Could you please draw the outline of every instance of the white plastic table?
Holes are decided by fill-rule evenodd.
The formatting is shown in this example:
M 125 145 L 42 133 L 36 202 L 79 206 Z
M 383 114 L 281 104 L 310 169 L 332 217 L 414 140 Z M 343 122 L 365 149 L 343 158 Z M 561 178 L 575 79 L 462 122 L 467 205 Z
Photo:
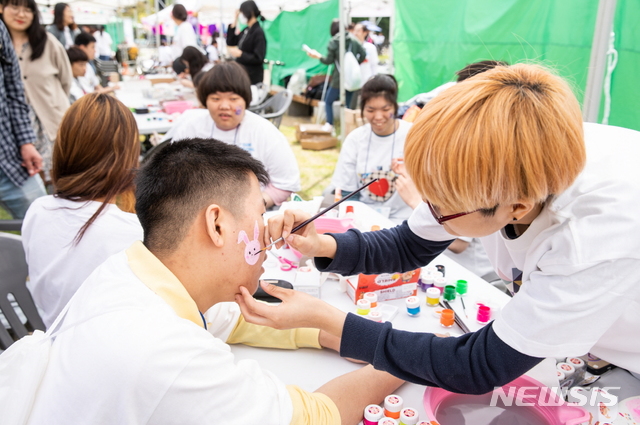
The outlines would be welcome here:
M 357 369 L 363 366 L 342 358 L 332 350 L 301 349 L 292 351 L 233 345 L 232 350 L 237 359 L 253 359 L 258 361 L 262 367 L 275 373 L 284 383 L 297 385 L 306 390 L 313 391 L 331 379 Z M 472 332 L 482 327 L 475 320 L 474 303 L 478 300 L 500 307 L 507 303 L 510 299 L 507 295 L 444 255 L 439 255 L 430 265 L 445 265 L 445 277 L 450 283 L 462 278 L 468 282 L 468 294 L 464 297 L 469 319 L 461 316 Z M 392 321 L 393 328 L 418 332 L 448 333 L 459 336 L 462 332 L 457 326 L 447 329 L 443 328 L 433 313 L 434 308 L 425 305 L 425 293 L 418 289 L 418 295 L 422 300 L 420 316 L 410 317 L 406 312 L 404 299 L 385 301 L 381 303 L 398 307 L 398 313 Z M 341 292 L 337 281 L 326 281 L 321 289 L 321 299 L 346 312 L 355 312 L 355 305 L 346 293 Z M 405 407 L 413 407 L 417 409 L 422 420 L 426 420 L 422 399 L 426 387 L 421 385 L 406 383 L 396 393 L 403 397 Z M 353 205 L 359 214 L 363 228 L 369 228 L 374 223 L 384 228 L 391 227 L 392 223 L 361 202 L 347 202 L 341 205 L 342 212 L 348 205 Z M 555 382 L 555 360 L 550 369 L 547 363 L 530 371 L 529 375 L 550 386 Z M 285 272 L 277 268 L 265 268 L 264 278 L 276 278 L 294 282 L 294 272 Z M 457 298 L 450 304 L 457 313 L 463 314 L 461 301 Z

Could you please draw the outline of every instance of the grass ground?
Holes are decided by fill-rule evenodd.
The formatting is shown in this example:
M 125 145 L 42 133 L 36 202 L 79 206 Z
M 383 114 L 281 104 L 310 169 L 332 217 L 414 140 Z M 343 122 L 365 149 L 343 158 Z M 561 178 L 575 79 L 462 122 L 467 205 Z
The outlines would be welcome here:
M 308 117 L 294 117 L 284 116 L 280 129 L 286 137 L 290 144 L 297 160 L 301 175 L 301 184 L 302 190 L 298 193 L 303 199 L 307 200 L 311 199 L 315 196 L 321 195 L 323 189 L 329 185 L 339 153 L 339 148 L 333 148 L 320 151 L 304 150 L 301 147 L 295 136 L 295 131 L 297 123 L 306 123 L 310 122 Z M 9 219 L 12 217 L 0 206 L 0 219 Z

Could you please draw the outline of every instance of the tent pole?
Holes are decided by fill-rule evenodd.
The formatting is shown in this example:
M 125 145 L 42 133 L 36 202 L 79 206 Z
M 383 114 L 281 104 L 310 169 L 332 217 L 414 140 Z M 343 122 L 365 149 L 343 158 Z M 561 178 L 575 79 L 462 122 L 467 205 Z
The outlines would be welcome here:
M 346 24 L 344 9 L 344 0 L 339 0 L 339 51 L 340 73 L 340 124 L 341 128 L 340 133 L 340 139 L 343 140 L 344 129 L 345 125 L 345 102 L 344 71 L 344 59 L 346 52 L 345 42 L 346 32 L 345 30 Z M 335 124 L 335 117 L 334 122 Z
M 387 68 L 389 74 L 393 75 L 395 74 L 394 55 L 394 49 L 393 45 L 395 28 L 396 21 L 395 14 L 396 16 L 395 4 L 396 0 L 391 0 L 391 15 L 389 21 L 389 33 L 388 37 L 389 45 L 388 51 L 389 57 L 388 62 L 389 64 Z
M 583 120 L 586 122 L 597 122 L 598 118 L 607 58 L 607 53 L 615 15 L 616 3 L 617 0 L 600 0 L 599 3 L 588 72 L 587 82 L 583 104 Z
M 161 0 L 154 0 L 155 12 L 156 20 L 155 24 L 156 34 L 155 36 L 156 40 L 156 47 L 159 53 L 159 50 L 161 37 L 160 36 L 159 12 L 159 1 Z

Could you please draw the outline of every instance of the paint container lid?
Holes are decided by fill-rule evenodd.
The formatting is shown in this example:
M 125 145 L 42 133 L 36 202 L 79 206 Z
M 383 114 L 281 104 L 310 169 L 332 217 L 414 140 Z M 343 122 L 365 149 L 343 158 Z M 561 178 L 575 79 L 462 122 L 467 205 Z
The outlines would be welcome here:
M 556 371 L 558 379 L 561 382 L 566 379 L 566 376 L 564 372 L 559 370 Z
M 438 271 L 436 267 L 434 266 L 428 266 L 424 268 L 426 272 L 432 275 L 436 275 L 434 274 L 438 272 Z
M 376 422 L 383 418 L 384 414 L 383 410 L 380 406 L 375 404 L 372 404 L 367 406 L 364 410 L 364 418 L 368 420 L 369 421 Z
M 392 412 L 400 412 L 403 407 L 403 400 L 401 396 L 392 394 L 385 397 L 384 402 L 384 407 L 387 411 Z
M 428 285 L 432 285 L 434 282 L 435 277 L 432 275 L 428 273 L 421 275 L 421 279 L 423 283 Z
M 585 363 L 582 359 L 578 358 L 571 357 L 567 357 L 566 359 L 566 363 L 573 365 L 576 369 L 579 369 L 585 367 Z
M 434 286 L 440 288 L 444 288 L 446 285 L 446 279 L 443 277 L 436 277 L 434 280 Z
M 457 280 L 456 285 L 456 290 L 458 294 L 462 295 L 467 293 L 468 289 L 468 282 L 465 280 Z
M 430 288 L 428 288 L 426 292 L 428 298 L 439 298 L 440 296 L 440 290 L 436 288 L 432 287 Z
M 383 320 L 383 315 L 380 311 L 376 310 L 370 310 L 366 317 L 366 318 L 375 322 L 382 322 Z
M 558 363 L 556 366 L 557 370 L 559 370 L 563 372 L 566 376 L 570 376 L 575 373 L 575 367 L 568 363 L 563 363 Z
M 382 419 L 378 421 L 378 425 L 399 425 L 399 422 L 395 419 L 387 417 L 383 417 Z
M 417 410 L 413 408 L 408 407 L 403 409 L 402 409 L 400 417 L 400 422 L 405 425 L 414 425 L 418 422 L 419 416 L 419 415 Z
M 453 310 L 449 309 L 443 309 L 440 316 L 440 323 L 444 326 L 448 327 L 453 325 L 455 322 L 455 313 Z
M 283 263 L 280 265 L 280 269 L 283 271 L 288 271 L 292 270 L 293 266 L 291 264 Z
M 436 309 L 432 311 L 433 316 L 439 319 L 440 319 L 442 311 L 445 310 L 442 308 L 436 308 Z
M 363 299 L 370 301 L 371 305 L 372 304 L 377 302 L 378 298 L 377 294 L 374 292 L 367 292 L 363 295 Z
M 452 285 L 448 285 L 444 288 L 443 297 L 445 300 L 450 301 L 455 300 L 456 296 L 456 287 Z
M 434 278 L 444 278 L 444 274 L 438 271 L 437 271 L 433 274 L 434 276 Z
M 420 307 L 420 300 L 418 297 L 414 296 L 409 296 L 405 301 L 406 307 L 412 309 Z
M 371 307 L 371 303 L 369 300 L 362 298 L 364 299 L 359 299 L 356 304 L 358 309 L 367 310 L 369 310 Z

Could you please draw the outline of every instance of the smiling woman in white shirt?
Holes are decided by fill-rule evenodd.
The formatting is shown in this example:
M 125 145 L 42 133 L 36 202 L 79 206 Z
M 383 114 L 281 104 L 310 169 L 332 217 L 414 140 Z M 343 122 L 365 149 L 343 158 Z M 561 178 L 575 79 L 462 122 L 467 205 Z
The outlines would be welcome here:
M 39 198 L 27 211 L 22 230 L 22 234 L 30 278 L 28 287 L 39 309 L 45 325 L 49 326 L 89 274 L 108 257 L 142 238 L 142 229 L 136 215 L 122 210 L 116 204 L 117 197 L 125 210 L 133 211 L 133 181 L 140 150 L 136 123 L 132 114 L 120 101 L 109 95 L 95 93 L 83 96 L 72 105 L 62 121 L 57 142 L 54 148 L 52 176 L 55 194 Z
M 296 159 L 286 138 L 271 122 L 246 109 L 251 101 L 251 85 L 247 74 L 243 67 L 235 62 L 222 62 L 206 72 L 199 81 L 197 87 L 198 100 L 208 109 L 197 109 L 186 111 L 170 133 L 173 142 L 188 138 L 214 138 L 243 148 L 255 158 L 262 162 L 269 174 L 270 182 L 262 191 L 267 206 L 280 205 L 291 193 L 300 189 L 300 175 Z

